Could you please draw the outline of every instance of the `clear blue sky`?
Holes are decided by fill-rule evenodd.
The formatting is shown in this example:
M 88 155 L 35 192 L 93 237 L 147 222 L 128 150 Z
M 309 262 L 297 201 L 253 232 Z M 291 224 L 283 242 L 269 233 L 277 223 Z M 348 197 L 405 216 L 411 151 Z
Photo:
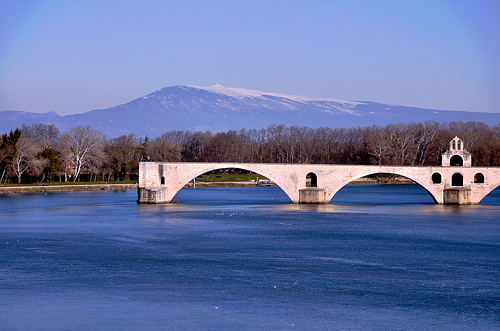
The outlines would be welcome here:
M 380 0 L 376 1 L 336 0 L 254 0 L 250 1 L 224 0 L 140 0 L 132 1 L 122 0 L 72 1 L 0 0 L 0 110 L 14 110 L 34 112 L 54 111 L 61 115 L 78 113 L 122 104 L 164 87 L 175 85 L 209 86 L 217 83 L 230 87 L 241 87 L 271 92 L 376 102 L 440 109 L 500 112 L 500 0 Z

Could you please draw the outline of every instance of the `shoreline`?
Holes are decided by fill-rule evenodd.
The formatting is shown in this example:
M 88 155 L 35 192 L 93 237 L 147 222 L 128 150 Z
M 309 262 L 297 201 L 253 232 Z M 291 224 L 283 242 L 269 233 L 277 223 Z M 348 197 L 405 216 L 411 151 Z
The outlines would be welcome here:
M 61 185 L 39 186 L 41 185 L 33 186 L 10 186 L 0 187 L 0 194 L 17 193 L 38 193 L 59 192 L 82 191 L 107 190 L 136 190 L 138 186 L 137 184 L 103 184 L 73 185 L 67 184 L 69 185 Z

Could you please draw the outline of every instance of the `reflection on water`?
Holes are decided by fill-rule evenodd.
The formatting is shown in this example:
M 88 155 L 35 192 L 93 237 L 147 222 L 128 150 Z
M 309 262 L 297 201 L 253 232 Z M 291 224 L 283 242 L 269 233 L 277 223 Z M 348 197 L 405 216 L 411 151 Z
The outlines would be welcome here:
M 176 197 L 180 203 L 159 205 L 137 205 L 135 191 L 109 191 L 11 195 L 0 195 L 0 311 L 2 329 L 125 329 L 132 330 L 155 329 L 194 330 L 221 329 L 323 329 L 417 329 L 490 330 L 498 327 L 500 318 L 498 281 L 500 274 L 500 191 L 496 190 L 478 206 L 436 206 L 425 191 L 415 185 L 388 186 L 346 186 L 326 205 L 292 205 L 285 194 L 276 187 L 182 189 Z

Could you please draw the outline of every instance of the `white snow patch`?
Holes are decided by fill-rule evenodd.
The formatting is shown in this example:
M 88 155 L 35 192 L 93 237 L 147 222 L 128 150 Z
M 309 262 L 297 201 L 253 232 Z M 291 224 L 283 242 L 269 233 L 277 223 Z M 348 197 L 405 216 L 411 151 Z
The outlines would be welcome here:
M 298 102 L 322 101 L 326 101 L 333 102 L 345 105 L 348 105 L 355 106 L 353 105 L 364 104 L 360 102 L 329 98 L 308 97 L 306 96 L 294 95 L 290 95 L 279 93 L 270 92 L 266 92 L 242 88 L 231 88 L 223 86 L 219 84 L 216 84 L 208 87 L 190 86 L 194 88 L 206 90 L 210 92 L 213 92 L 226 95 L 240 99 L 247 98 L 265 98 L 266 96 L 270 96 L 282 98 L 287 99 Z

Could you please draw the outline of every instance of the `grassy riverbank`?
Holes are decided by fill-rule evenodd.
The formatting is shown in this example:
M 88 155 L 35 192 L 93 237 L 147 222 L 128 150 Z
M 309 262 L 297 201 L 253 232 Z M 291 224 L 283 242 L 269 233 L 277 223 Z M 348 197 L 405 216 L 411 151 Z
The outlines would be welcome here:
M 204 186 L 219 187 L 225 186 L 229 187 L 234 186 L 242 186 L 257 185 L 257 180 L 262 181 L 269 181 L 267 178 L 256 174 L 218 174 L 216 175 L 210 174 L 208 175 L 204 175 L 198 176 L 195 180 L 196 186 Z M 350 183 L 350 185 L 371 184 L 375 185 L 378 184 L 414 184 L 414 182 L 404 177 L 392 175 L 379 174 L 377 175 L 360 178 Z M 192 186 L 193 182 L 192 180 L 188 186 Z
M 256 181 L 257 179 L 262 180 L 266 180 L 268 179 L 257 174 L 227 174 L 223 173 L 221 174 L 211 174 L 201 175 L 196 178 L 196 183 L 207 183 L 214 182 L 212 183 L 231 182 L 245 182 Z
M 137 184 L 135 184 L 131 181 L 126 181 L 124 182 L 80 182 L 72 183 L 74 182 L 60 183 L 46 183 L 24 184 L 4 184 L 0 185 L 0 193 L 40 193 L 55 192 L 78 191 L 103 190 L 126 190 L 137 189 Z

